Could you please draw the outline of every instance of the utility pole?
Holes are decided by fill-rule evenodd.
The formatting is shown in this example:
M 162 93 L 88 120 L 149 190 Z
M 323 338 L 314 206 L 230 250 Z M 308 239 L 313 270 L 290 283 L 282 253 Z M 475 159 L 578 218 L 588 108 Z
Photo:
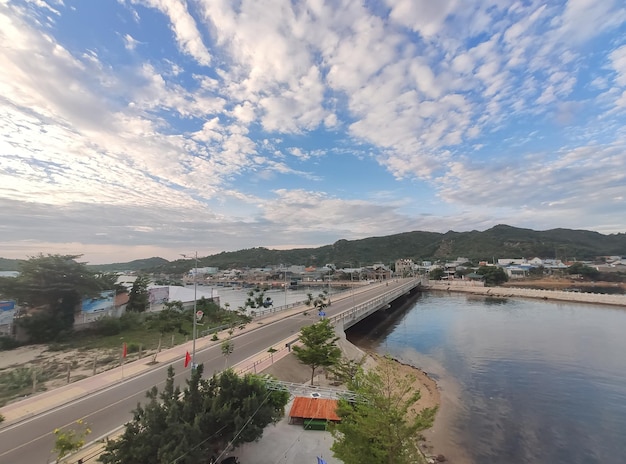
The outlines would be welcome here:
M 191 363 L 192 371 L 197 367 L 195 358 L 196 352 L 196 346 L 197 324 L 197 283 L 198 261 L 198 252 L 196 251 L 194 252 L 195 264 L 195 268 L 193 273 L 194 283 L 194 295 L 193 318 L 193 328 L 192 330 L 193 334 Z M 185 258 L 192 258 L 184 254 L 180 254 Z

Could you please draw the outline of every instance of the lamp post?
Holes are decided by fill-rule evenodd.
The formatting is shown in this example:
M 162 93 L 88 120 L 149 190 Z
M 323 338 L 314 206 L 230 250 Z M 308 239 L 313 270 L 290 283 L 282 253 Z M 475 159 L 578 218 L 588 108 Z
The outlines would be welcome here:
M 284 301 L 285 309 L 287 306 L 287 274 L 286 265 L 285 265 L 283 270 L 284 274 Z
M 332 305 L 331 304 L 331 268 L 329 268 L 328 281 L 328 306 Z
M 197 280 L 198 264 L 198 260 L 197 251 L 194 252 L 195 264 L 195 268 L 193 273 L 194 283 L 194 296 L 193 319 L 193 323 L 192 336 L 193 340 L 192 345 L 192 353 L 191 362 L 192 370 L 196 368 L 195 356 L 196 352 L 196 345 L 197 323 Z M 180 254 L 185 258 L 191 258 L 191 256 Z

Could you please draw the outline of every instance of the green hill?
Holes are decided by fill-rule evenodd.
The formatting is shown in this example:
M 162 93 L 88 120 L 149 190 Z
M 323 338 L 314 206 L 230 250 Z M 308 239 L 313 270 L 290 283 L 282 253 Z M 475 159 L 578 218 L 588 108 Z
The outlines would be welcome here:
M 285 264 L 296 264 L 321 266 L 327 263 L 332 263 L 339 267 L 353 267 L 380 262 L 388 264 L 400 258 L 410 258 L 415 261 L 454 259 L 461 256 L 474 261 L 504 258 L 556 258 L 564 260 L 587 260 L 606 255 L 626 255 L 626 233 L 606 235 L 586 230 L 555 229 L 544 231 L 537 231 L 503 225 L 498 225 L 485 231 L 455 232 L 438 233 L 417 231 L 358 240 L 340 240 L 331 245 L 314 248 L 283 250 L 272 250 L 265 248 L 246 249 L 233 252 L 224 252 L 211 256 L 199 258 L 199 266 L 213 266 L 221 268 L 252 267 Z M 189 260 L 179 260 L 151 269 L 151 271 L 178 273 L 190 269 Z
M 273 250 L 261 247 L 229 252 L 198 258 L 198 266 L 203 267 L 211 266 L 223 269 L 231 268 L 260 267 L 272 265 L 304 265 L 322 266 L 327 263 L 332 263 L 339 267 L 356 267 L 379 262 L 389 264 L 400 258 L 409 258 L 415 261 L 454 259 L 461 256 L 473 261 L 485 260 L 489 261 L 500 258 L 557 258 L 563 260 L 590 260 L 599 256 L 614 255 L 626 256 L 626 233 L 606 235 L 586 230 L 557 229 L 537 231 L 504 225 L 498 225 L 485 231 L 453 232 L 440 233 L 419 231 L 409 232 L 380 237 L 373 237 L 357 240 L 340 240 L 331 245 L 314 248 L 305 248 L 286 250 Z M 188 259 L 181 259 L 170 262 L 162 258 L 154 257 L 129 262 L 103 265 L 89 265 L 90 269 L 103 272 L 122 271 L 141 271 L 181 275 L 195 265 Z M 20 260 L 0 259 L 0 270 L 18 270 Z
M 165 266 L 170 263 L 168 260 L 158 257 L 151 257 L 153 258 L 135 260 L 127 263 L 117 263 L 98 265 L 88 265 L 87 267 L 93 271 L 104 272 L 114 272 L 137 271 L 163 266 Z

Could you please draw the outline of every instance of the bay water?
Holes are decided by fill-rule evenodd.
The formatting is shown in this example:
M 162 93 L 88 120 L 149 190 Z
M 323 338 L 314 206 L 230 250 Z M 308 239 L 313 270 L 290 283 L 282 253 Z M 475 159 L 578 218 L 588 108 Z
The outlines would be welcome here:
M 456 294 L 431 292 L 421 294 L 418 298 L 391 312 L 380 312 L 347 332 L 348 338 L 358 346 L 392 356 L 422 369 L 437 381 L 442 395 L 442 404 L 434 428 L 426 434 L 436 453 L 443 453 L 451 463 L 464 464 L 494 463 L 511 464 L 541 463 L 560 464 L 594 463 L 615 464 L 626 463 L 626 308 L 520 299 L 495 299 Z

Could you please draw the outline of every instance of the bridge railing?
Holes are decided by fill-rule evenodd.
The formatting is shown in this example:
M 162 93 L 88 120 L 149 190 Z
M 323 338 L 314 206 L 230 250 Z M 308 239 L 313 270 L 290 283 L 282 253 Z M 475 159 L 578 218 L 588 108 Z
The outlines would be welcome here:
M 395 300 L 400 296 L 408 292 L 417 286 L 421 282 L 418 280 L 412 280 L 381 295 L 351 308 L 338 314 L 327 318 L 335 325 L 340 322 L 344 324 L 346 320 L 353 320 L 366 313 L 375 311 Z

